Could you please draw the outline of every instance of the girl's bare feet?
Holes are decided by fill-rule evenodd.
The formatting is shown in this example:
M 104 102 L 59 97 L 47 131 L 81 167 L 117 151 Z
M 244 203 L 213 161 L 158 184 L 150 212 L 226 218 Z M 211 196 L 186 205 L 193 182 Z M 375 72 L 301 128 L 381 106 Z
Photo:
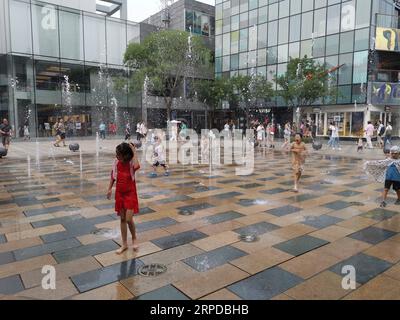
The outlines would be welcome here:
M 134 251 L 138 251 L 139 249 L 139 245 L 137 243 L 137 239 L 132 239 L 133 249 Z
M 122 245 L 124 246 L 120 246 L 122 247 L 116 251 L 116 254 L 120 255 L 126 251 L 127 249 L 128 251 L 128 246 L 126 245 Z

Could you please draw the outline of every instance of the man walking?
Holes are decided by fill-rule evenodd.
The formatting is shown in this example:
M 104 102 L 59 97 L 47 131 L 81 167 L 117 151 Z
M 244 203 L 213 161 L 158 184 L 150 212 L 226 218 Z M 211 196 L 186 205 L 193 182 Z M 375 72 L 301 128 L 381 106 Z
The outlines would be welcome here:
M 8 151 L 11 139 L 12 133 L 12 128 L 9 124 L 8 120 L 4 118 L 2 124 L 0 124 L 0 135 L 2 143 L 2 144 L 7 151 Z
M 385 130 L 384 137 L 384 147 L 385 145 L 385 148 L 387 143 L 391 144 L 392 133 L 393 129 L 391 124 L 392 123 L 388 122 Z
M 104 140 L 106 139 L 106 126 L 104 122 L 105 121 L 102 121 L 99 127 L 100 134 L 100 138 Z
M 377 135 L 378 142 L 377 143 L 379 148 L 383 148 L 384 146 L 383 140 L 383 136 L 385 132 L 385 126 L 381 123 L 383 122 L 379 120 L 378 122 Z
M 367 148 L 369 149 L 373 149 L 372 140 L 375 129 L 371 121 L 368 121 L 368 124 L 365 130 L 366 137 L 367 141 Z

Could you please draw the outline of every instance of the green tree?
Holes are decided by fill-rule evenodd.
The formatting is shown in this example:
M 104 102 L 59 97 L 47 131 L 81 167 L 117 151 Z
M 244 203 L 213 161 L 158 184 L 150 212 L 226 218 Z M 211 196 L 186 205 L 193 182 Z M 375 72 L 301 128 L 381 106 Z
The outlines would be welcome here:
M 125 53 L 124 62 L 131 68 L 136 70 L 133 75 L 134 90 L 139 91 L 143 89 L 144 79 L 148 77 L 151 91 L 163 97 L 167 108 L 167 118 L 170 120 L 172 102 L 182 87 L 184 77 L 192 77 L 196 74 L 201 74 L 212 70 L 210 50 L 205 45 L 202 38 L 198 36 L 189 37 L 187 32 L 172 30 L 165 30 L 150 34 L 141 44 L 133 43 L 129 45 Z
M 230 84 L 233 90 L 233 94 L 230 99 L 231 104 L 238 106 L 242 106 L 244 110 L 246 116 L 247 124 L 247 128 L 249 125 L 249 116 L 250 108 L 256 105 L 258 101 L 262 100 L 265 102 L 272 98 L 274 96 L 274 92 L 272 88 L 272 84 L 264 77 L 259 75 L 252 76 L 248 76 L 238 75 L 230 79 Z
M 334 70 L 330 70 L 316 61 L 305 56 L 304 58 L 299 58 L 291 59 L 288 64 L 286 73 L 275 78 L 274 80 L 278 86 L 278 90 L 277 95 L 283 98 L 288 107 L 299 108 L 298 116 L 300 121 L 303 114 L 304 108 L 313 104 L 319 100 L 324 99 L 329 99 L 335 96 L 338 90 L 330 84 L 334 82 L 334 76 L 330 75 Z
M 233 94 L 233 89 L 231 85 L 230 80 L 226 78 L 221 77 L 214 80 L 215 81 L 207 80 L 202 80 L 197 82 L 195 88 L 197 95 L 198 100 L 202 102 L 211 108 L 211 118 L 215 117 L 215 112 L 221 105 L 222 101 L 231 101 Z M 210 120 L 210 127 L 211 125 L 211 119 Z

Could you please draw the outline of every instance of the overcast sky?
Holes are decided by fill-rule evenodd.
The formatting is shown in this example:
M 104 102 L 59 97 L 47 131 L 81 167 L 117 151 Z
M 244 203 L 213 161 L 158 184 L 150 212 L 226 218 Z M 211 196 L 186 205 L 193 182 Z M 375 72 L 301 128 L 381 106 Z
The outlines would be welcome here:
M 140 22 L 147 18 L 151 15 L 158 12 L 162 9 L 161 0 L 128 0 L 128 16 L 130 21 Z M 197 0 L 197 1 L 213 5 L 215 5 L 215 0 Z

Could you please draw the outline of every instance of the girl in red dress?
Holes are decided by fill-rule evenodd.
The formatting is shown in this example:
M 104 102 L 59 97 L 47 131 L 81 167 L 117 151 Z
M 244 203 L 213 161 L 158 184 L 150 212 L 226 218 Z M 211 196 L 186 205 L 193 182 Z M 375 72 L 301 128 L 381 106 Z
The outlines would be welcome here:
M 111 199 L 113 185 L 116 181 L 115 204 L 115 209 L 121 219 L 121 225 L 122 247 L 115 252 L 120 255 L 128 249 L 127 236 L 127 232 L 128 226 L 132 236 L 133 248 L 136 252 L 138 249 L 135 225 L 133 219 L 133 215 L 139 213 L 139 209 L 138 198 L 136 189 L 135 172 L 140 169 L 140 165 L 138 161 L 135 146 L 132 144 L 123 143 L 116 148 L 116 157 L 111 174 L 111 178 L 107 195 L 107 199 Z

